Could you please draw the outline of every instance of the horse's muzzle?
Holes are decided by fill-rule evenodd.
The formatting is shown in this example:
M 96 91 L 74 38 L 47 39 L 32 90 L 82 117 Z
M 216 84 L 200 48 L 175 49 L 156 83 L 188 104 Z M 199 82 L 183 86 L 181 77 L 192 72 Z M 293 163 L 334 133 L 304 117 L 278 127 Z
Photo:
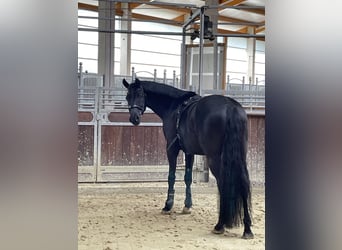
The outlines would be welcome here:
M 141 114 L 139 110 L 131 110 L 130 115 L 130 119 L 129 119 L 132 124 L 136 126 L 140 124 L 140 120 Z

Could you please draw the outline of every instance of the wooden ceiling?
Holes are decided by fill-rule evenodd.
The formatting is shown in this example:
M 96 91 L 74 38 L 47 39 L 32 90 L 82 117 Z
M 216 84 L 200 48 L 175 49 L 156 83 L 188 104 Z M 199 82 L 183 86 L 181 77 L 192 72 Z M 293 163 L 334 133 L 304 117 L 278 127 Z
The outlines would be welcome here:
M 219 0 L 217 6 L 208 6 L 217 9 L 219 14 L 218 21 L 218 34 L 251 34 L 251 29 L 254 34 L 261 35 L 265 35 L 265 0 Z M 198 0 L 186 1 L 186 5 L 184 1 L 174 0 L 170 0 L 152 1 L 148 0 L 134 1 L 124 1 L 116 1 L 115 6 L 116 16 L 123 16 L 123 4 L 128 2 L 128 6 L 132 11 L 132 18 L 146 21 L 150 20 L 163 22 L 167 22 L 173 25 L 181 26 L 196 9 L 204 5 L 206 1 Z M 78 0 L 78 8 L 81 9 L 93 11 L 98 11 L 98 1 L 88 0 Z M 257 38 L 260 40 L 264 40 L 264 38 Z

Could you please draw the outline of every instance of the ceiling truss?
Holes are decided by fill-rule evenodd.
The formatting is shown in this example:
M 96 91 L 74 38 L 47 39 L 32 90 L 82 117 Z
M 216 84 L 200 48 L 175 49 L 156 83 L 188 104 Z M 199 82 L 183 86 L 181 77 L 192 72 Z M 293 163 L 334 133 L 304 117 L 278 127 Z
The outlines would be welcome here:
M 218 8 L 219 17 L 218 18 L 218 25 L 221 25 L 218 29 L 218 34 L 233 34 L 237 35 L 239 34 L 248 35 L 251 30 L 248 28 L 253 26 L 254 34 L 264 35 L 265 29 L 265 7 L 247 5 L 247 0 L 231 0 L 229 1 L 219 0 L 219 6 L 210 6 L 210 8 Z M 147 21 L 159 21 L 163 23 L 167 23 L 181 27 L 183 24 L 192 13 L 192 9 L 186 6 L 177 6 L 174 4 L 168 4 L 160 2 L 151 2 L 147 0 L 143 1 L 127 1 L 129 10 L 132 10 L 131 18 L 136 20 Z M 162 10 L 168 10 L 180 14 L 175 17 L 170 19 L 148 15 L 149 14 L 134 13 L 134 10 L 148 8 L 148 6 L 155 8 L 159 8 Z M 237 10 L 242 13 L 249 13 L 260 16 L 262 21 L 255 22 L 240 18 L 238 15 L 232 16 L 224 15 L 224 10 L 228 9 L 232 9 Z M 79 2 L 77 8 L 92 11 L 99 11 L 98 6 L 90 4 Z M 123 5 L 120 1 L 115 4 L 115 12 L 117 16 L 123 16 Z M 264 40 L 264 37 L 258 37 L 257 40 Z M 233 25 L 234 26 L 239 28 L 232 29 Z

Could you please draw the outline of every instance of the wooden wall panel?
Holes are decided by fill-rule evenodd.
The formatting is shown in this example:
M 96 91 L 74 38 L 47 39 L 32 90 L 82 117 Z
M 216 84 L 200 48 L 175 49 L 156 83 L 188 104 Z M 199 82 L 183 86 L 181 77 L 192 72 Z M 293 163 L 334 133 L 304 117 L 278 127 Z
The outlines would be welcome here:
M 94 126 L 87 126 L 79 125 L 78 128 L 78 143 L 79 141 L 78 148 L 78 165 L 81 166 L 90 166 L 94 165 Z
M 102 126 L 101 165 L 104 166 L 143 165 L 163 165 L 167 164 L 167 159 L 165 149 L 166 145 L 163 133 L 161 127 L 153 126 L 113 126 L 105 125 L 107 126 Z
M 115 163 L 118 165 L 131 165 L 132 163 L 130 159 L 131 159 L 131 152 L 130 148 L 131 142 L 130 143 L 131 133 L 131 129 L 128 128 L 130 127 L 123 127 L 122 134 L 122 161 L 121 163 L 120 159 L 115 159 Z
M 101 130 L 101 166 L 126 166 L 159 165 L 168 165 L 166 153 L 166 143 L 163 132 L 162 127 L 154 126 L 122 126 L 114 125 L 102 125 Z M 264 183 L 265 179 L 265 116 L 249 115 L 248 124 L 249 133 L 248 138 L 248 150 L 247 159 L 250 176 L 251 181 L 255 183 Z M 94 165 L 94 125 L 79 125 L 79 131 L 78 138 L 79 142 L 78 149 L 78 158 L 79 166 L 90 166 Z M 180 153 L 177 162 L 184 165 L 183 153 Z M 80 116 L 84 117 L 85 113 Z M 154 119 L 151 115 L 150 119 Z
M 132 165 L 144 165 L 144 158 L 143 154 L 144 142 L 144 132 L 145 128 L 142 126 L 138 126 L 134 127 L 130 127 L 131 131 L 132 129 L 130 141 L 131 142 L 130 147 L 131 157 Z
M 265 148 L 264 144 L 265 140 L 265 116 L 257 116 L 249 115 L 248 126 L 249 132 L 248 141 L 248 145 L 247 162 L 251 181 L 255 183 L 264 183 L 265 179 Z
M 90 112 L 78 112 L 78 121 L 81 122 L 91 122 L 93 119 L 93 114 Z

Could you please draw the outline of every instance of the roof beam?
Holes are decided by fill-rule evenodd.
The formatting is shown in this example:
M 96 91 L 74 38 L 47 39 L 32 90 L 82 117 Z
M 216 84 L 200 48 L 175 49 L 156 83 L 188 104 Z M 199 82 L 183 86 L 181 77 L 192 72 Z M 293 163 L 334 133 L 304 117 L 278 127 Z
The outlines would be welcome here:
M 258 33 L 264 31 L 265 31 L 265 26 L 261 27 L 260 27 L 256 29 L 256 33 Z
M 236 31 L 239 32 L 244 33 L 248 33 L 248 27 L 243 27 L 245 28 L 242 28 Z
M 191 13 L 191 9 L 187 8 L 183 8 L 179 7 L 166 5 L 158 4 L 152 4 L 154 5 L 150 5 L 152 6 L 160 8 L 166 10 L 170 10 L 175 11 L 186 14 L 190 14 Z
M 122 16 L 123 14 L 122 6 L 121 2 L 117 2 L 119 3 L 116 3 L 115 8 L 115 14 L 119 16 Z
M 266 16 L 265 15 L 265 7 L 264 9 L 256 8 L 254 9 L 252 8 L 253 6 L 246 5 L 242 4 L 243 5 L 239 5 L 243 7 L 246 6 L 251 7 L 247 9 L 241 9 L 241 11 L 244 11 L 258 14 Z
M 245 31 L 245 28 L 243 28 L 237 31 L 228 30 L 224 29 L 218 29 L 218 33 L 221 34 L 248 34 L 248 30 L 246 29 Z
M 240 4 L 241 3 L 247 1 L 245 0 L 235 0 L 229 1 L 219 0 L 219 5 L 222 6 L 235 6 Z
M 224 16 L 220 15 L 218 17 L 219 22 L 220 21 L 226 22 L 237 23 L 241 23 L 246 22 L 246 20 L 234 18 Z
M 97 13 L 98 9 L 98 6 L 88 4 L 82 3 L 78 3 L 78 9 L 88 10 L 91 11 L 96 11 Z
M 142 3 L 129 3 L 130 10 L 131 8 L 132 10 L 144 4 Z M 147 3 L 148 2 L 150 1 L 143 1 Z
M 248 33 L 246 29 L 246 32 L 242 32 L 245 30 L 242 29 L 238 31 L 234 31 L 225 29 L 222 29 L 218 28 L 217 31 L 217 33 L 222 34 L 246 34 Z M 193 28 L 195 29 L 199 29 L 199 24 L 194 24 Z
M 233 18 L 223 16 L 219 16 L 218 19 L 219 21 L 230 22 L 233 24 L 236 23 L 242 23 L 247 21 L 244 20 Z M 239 33 L 249 33 L 247 32 L 248 28 L 248 25 L 242 28 L 237 31 Z M 264 28 L 265 23 L 266 22 L 262 22 L 260 23 Z M 256 27 L 258 27 L 257 25 Z
M 166 10 L 170 10 L 179 12 L 187 14 L 190 14 L 191 10 L 192 9 L 187 8 L 174 6 L 165 4 L 165 5 L 161 3 L 160 4 L 158 3 L 151 2 L 147 0 L 144 0 L 145 3 L 131 3 L 129 4 L 131 9 L 134 9 L 140 6 L 145 4 L 146 5 L 155 6 L 153 7 L 160 8 Z
M 151 16 L 144 15 L 142 14 L 132 13 L 132 18 L 134 18 L 142 20 L 159 21 L 164 22 L 162 23 L 167 23 L 171 25 L 181 26 L 182 24 L 182 22 L 180 22 L 164 18 L 155 17 Z
M 181 23 L 184 23 L 186 15 L 187 14 L 183 14 L 177 17 L 172 19 L 173 21 Z

